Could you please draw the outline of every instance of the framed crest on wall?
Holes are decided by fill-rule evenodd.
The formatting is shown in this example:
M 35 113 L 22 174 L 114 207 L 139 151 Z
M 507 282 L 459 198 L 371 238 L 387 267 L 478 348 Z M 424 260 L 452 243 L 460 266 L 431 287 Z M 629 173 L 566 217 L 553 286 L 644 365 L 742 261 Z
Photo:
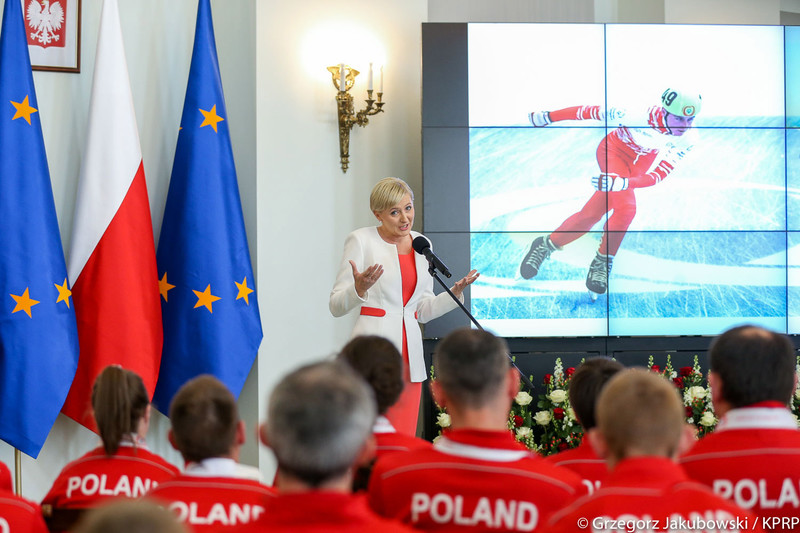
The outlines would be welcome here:
M 21 0 L 31 62 L 33 70 L 69 72 L 80 72 L 81 10 L 81 0 Z

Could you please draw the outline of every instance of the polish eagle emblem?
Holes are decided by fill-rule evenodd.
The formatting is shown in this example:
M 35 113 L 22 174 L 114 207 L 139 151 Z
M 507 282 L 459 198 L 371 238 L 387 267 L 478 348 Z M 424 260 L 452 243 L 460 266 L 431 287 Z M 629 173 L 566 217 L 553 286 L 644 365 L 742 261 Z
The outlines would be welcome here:
M 48 46 L 51 42 L 59 40 L 59 31 L 64 22 L 64 9 L 59 1 L 43 0 L 30 0 L 27 6 L 27 21 L 29 29 L 33 30 L 30 35 L 31 40 L 36 41 L 43 46 Z

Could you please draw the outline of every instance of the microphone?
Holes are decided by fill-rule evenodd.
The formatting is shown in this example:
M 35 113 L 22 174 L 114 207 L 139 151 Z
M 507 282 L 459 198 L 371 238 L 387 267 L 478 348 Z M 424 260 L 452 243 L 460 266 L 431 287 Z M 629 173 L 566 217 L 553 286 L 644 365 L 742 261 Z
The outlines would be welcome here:
M 451 274 L 446 266 L 434 253 L 431 248 L 431 244 L 427 238 L 420 235 L 413 240 L 412 245 L 415 252 L 425 256 L 428 261 L 447 278 L 451 278 Z

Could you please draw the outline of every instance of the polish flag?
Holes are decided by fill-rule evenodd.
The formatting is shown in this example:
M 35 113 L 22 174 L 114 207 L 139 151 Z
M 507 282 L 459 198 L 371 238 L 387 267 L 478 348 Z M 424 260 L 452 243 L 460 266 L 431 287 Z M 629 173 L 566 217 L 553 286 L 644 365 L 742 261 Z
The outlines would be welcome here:
M 94 380 L 106 365 L 116 364 L 140 374 L 151 397 L 154 391 L 160 364 L 163 335 L 153 231 L 140 145 L 123 44 L 117 0 L 105 0 L 101 15 L 89 116 L 87 143 L 79 179 L 68 270 L 77 321 L 80 350 L 78 369 L 62 412 L 87 427 L 95 429 L 90 402 Z

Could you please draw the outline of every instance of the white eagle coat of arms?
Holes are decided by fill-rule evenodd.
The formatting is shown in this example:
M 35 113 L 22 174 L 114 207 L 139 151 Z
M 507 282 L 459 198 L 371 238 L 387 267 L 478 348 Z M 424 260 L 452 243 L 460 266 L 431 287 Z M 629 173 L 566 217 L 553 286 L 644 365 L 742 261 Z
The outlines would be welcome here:
M 43 0 L 31 0 L 27 5 L 27 23 L 28 27 L 31 31 L 30 38 L 43 46 L 47 46 L 54 41 L 58 41 L 59 37 L 59 31 L 64 21 L 64 9 L 59 1 Z

